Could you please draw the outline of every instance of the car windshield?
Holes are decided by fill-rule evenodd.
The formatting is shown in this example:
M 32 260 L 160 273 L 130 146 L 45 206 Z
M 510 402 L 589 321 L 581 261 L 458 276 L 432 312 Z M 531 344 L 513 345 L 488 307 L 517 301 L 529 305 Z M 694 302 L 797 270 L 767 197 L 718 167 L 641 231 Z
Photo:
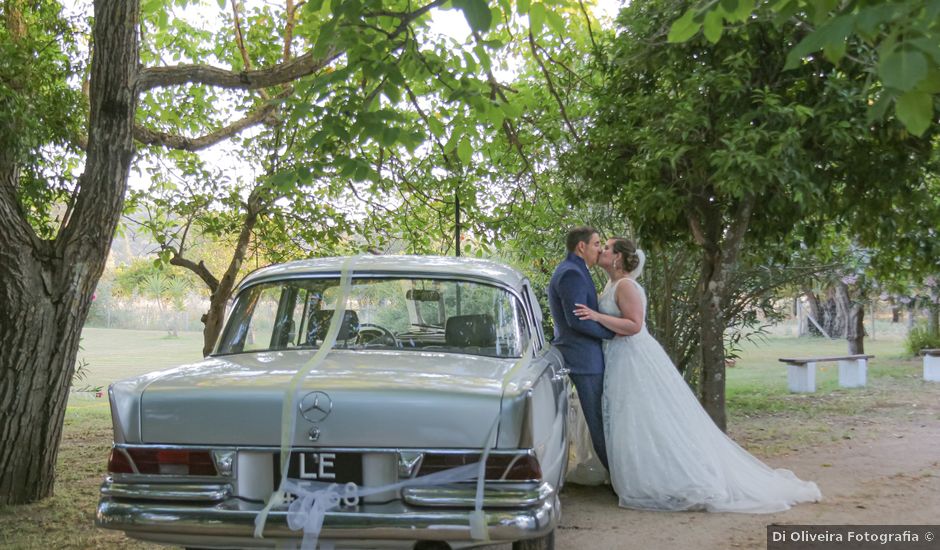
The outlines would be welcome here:
M 451 352 L 496 357 L 520 357 L 530 337 L 521 306 L 513 294 L 499 287 L 471 281 L 411 278 L 353 278 L 343 318 L 334 315 L 340 292 L 339 278 L 310 278 L 261 283 L 248 288 L 238 294 L 216 354 L 224 354 L 295 349 L 316 349 L 323 345 L 334 318 L 338 320 L 335 347 L 345 349 L 400 349 Z

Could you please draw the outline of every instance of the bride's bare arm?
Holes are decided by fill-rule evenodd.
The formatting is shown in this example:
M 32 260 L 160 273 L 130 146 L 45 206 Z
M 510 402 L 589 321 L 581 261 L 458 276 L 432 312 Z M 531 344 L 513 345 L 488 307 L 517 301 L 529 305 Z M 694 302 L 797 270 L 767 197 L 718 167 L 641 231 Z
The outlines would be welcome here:
M 621 312 L 621 317 L 604 314 L 594 310 L 582 304 L 576 304 L 575 315 L 582 319 L 589 319 L 597 322 L 619 335 L 633 335 L 640 331 L 643 322 L 642 299 L 640 293 L 632 283 L 617 285 L 615 300 Z

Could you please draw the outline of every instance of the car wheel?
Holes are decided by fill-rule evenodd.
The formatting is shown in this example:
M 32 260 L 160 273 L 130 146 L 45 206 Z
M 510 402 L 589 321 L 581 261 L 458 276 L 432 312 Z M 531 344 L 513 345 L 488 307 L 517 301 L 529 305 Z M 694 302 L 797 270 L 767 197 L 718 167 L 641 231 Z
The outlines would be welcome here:
M 530 539 L 521 540 L 514 542 L 512 546 L 513 550 L 554 550 L 554 529 L 553 531 L 541 537 Z

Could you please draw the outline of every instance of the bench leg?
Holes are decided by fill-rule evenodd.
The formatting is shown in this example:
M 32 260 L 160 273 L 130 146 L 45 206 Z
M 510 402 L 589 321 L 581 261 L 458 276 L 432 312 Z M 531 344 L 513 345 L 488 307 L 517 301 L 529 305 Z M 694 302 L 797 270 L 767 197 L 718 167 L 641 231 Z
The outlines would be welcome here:
M 924 358 L 924 373 L 923 371 L 924 380 L 929 381 L 940 382 L 940 356 L 935 356 L 925 355 Z
M 794 393 L 810 393 L 815 392 L 816 388 L 815 377 L 816 365 L 813 361 L 804 365 L 799 365 L 787 364 L 789 390 Z
M 867 359 L 858 359 L 856 360 L 840 360 L 838 365 L 839 371 L 839 385 L 842 387 L 864 387 L 867 382 Z

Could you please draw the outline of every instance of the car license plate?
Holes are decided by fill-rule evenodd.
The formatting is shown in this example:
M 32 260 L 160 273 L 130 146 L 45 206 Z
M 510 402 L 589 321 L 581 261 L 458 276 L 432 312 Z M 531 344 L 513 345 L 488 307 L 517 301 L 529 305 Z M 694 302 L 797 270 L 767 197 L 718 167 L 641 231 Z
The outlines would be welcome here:
M 304 481 L 318 481 L 330 483 L 344 484 L 350 482 L 362 485 L 363 476 L 362 469 L 362 455 L 357 453 L 348 453 L 293 451 L 291 457 L 288 468 L 288 478 Z M 280 479 L 280 461 L 275 459 L 275 479 Z

